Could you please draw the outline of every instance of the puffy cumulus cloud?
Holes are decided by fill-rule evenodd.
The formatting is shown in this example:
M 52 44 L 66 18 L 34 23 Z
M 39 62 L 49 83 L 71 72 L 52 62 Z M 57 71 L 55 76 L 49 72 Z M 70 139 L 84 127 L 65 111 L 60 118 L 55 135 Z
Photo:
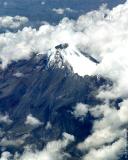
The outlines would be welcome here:
M 128 32 L 126 28 L 128 22 L 126 16 L 128 13 L 127 11 L 128 5 L 126 4 L 122 5 L 120 5 L 108 13 L 106 17 L 102 20 L 98 20 L 95 25 L 90 28 L 90 32 L 87 32 L 89 38 L 88 43 L 91 47 L 89 52 L 95 53 L 94 54 L 101 59 L 101 63 L 98 66 L 95 73 L 98 73 L 106 77 L 110 78 L 115 82 L 113 88 L 111 88 L 106 92 L 100 92 L 99 97 L 103 98 L 103 97 L 107 98 L 106 97 L 107 94 L 108 98 L 114 98 L 118 96 L 125 96 L 128 92 L 127 88 L 124 86 L 127 86 L 127 82 L 126 80 L 128 76 L 127 69 L 128 69 L 127 60 L 128 59 L 127 55 L 127 51 L 128 49 L 126 44 L 127 44 L 128 39 L 127 35 Z M 91 31 L 94 34 L 90 34 Z
M 23 25 L 28 22 L 28 18 L 27 17 L 17 16 L 13 17 L 9 16 L 2 16 L 4 17 L 0 17 L 0 28 L 6 28 L 13 29 L 21 27 Z
M 93 134 L 92 132 L 92 135 L 87 138 L 84 142 L 85 143 L 80 143 L 78 146 L 79 149 L 84 150 L 88 150 L 90 151 L 92 149 L 96 149 L 102 147 L 106 144 L 107 144 L 111 143 L 115 140 L 119 138 L 117 137 L 124 136 L 124 134 L 121 134 L 121 132 L 117 130 L 117 132 L 112 132 L 114 131 L 108 128 L 106 128 L 98 131 L 97 129 Z
M 0 123 L 4 123 L 9 125 L 10 124 L 13 122 L 9 117 L 9 115 L 7 114 L 4 115 L 0 113 Z
M 127 125 L 128 121 L 128 115 L 127 117 L 128 113 L 128 100 L 124 100 L 121 104 L 120 102 L 120 109 L 118 115 L 120 119 L 121 122 L 125 124 L 126 123 Z
M 87 114 L 89 109 L 88 106 L 88 105 L 80 103 L 76 103 L 78 104 L 76 105 L 73 112 L 72 113 L 75 117 L 76 118 L 80 118 L 81 120 L 85 117 L 86 117 Z
M 93 110 L 92 113 L 95 117 L 95 111 L 100 113 L 99 117 L 100 116 L 104 117 L 103 118 L 99 120 L 95 121 L 94 126 L 94 130 L 99 130 L 105 128 L 107 127 L 105 126 L 109 126 L 109 128 L 114 129 L 114 130 L 119 129 L 124 126 L 128 124 L 128 120 L 127 116 L 128 112 L 128 99 L 124 100 L 121 104 L 120 102 L 120 109 L 117 110 L 117 109 L 113 107 L 109 107 L 109 105 L 108 104 L 101 106 L 97 106 L 97 108 L 94 112 Z M 118 120 L 118 124 L 117 122 Z M 97 110 L 99 111 L 96 111 Z
M 14 159 L 16 160 L 43 160 L 41 159 L 46 160 L 62 160 L 65 156 L 69 156 L 70 155 L 66 155 L 68 154 L 64 152 L 65 147 L 74 141 L 74 136 L 71 135 L 67 133 L 63 133 L 63 138 L 59 140 L 50 142 L 49 141 L 45 148 L 41 151 L 33 151 L 32 152 L 31 147 L 28 146 L 23 154 L 24 155 L 18 156 L 19 157 Z
M 13 157 L 14 160 L 43 160 L 41 159 L 46 160 L 56 160 L 54 159 L 62 160 L 64 157 L 69 156 L 71 156 L 66 153 L 67 152 L 64 152 L 65 147 L 66 147 L 75 140 L 73 136 L 67 133 L 63 133 L 63 138 L 55 141 L 48 142 L 48 143 L 42 151 L 35 150 L 33 151 L 31 147 L 32 146 L 26 146 L 25 149 L 24 153 L 21 155 L 16 153 Z M 8 153 L 8 157 L 5 153 L 7 152 L 3 152 L 0 160 L 9 160 L 7 159 L 11 157 L 11 155 L 12 154 Z
M 35 117 L 31 115 L 33 114 L 29 114 L 26 118 L 25 124 L 27 125 L 38 126 L 42 124 L 40 121 L 41 120 L 39 120 Z
M 101 105 L 102 106 L 97 106 L 94 108 L 90 109 L 90 113 L 96 118 L 99 118 L 95 120 L 93 125 L 92 134 L 83 141 L 85 142 L 80 143 L 78 146 L 78 148 L 84 152 L 88 152 L 86 153 L 83 159 L 85 159 L 90 160 L 95 154 L 95 157 L 99 160 L 117 160 L 118 154 L 122 154 L 123 150 L 121 149 L 125 149 L 126 143 L 126 134 L 127 130 L 125 129 L 128 125 L 128 120 L 127 116 L 128 108 L 128 100 L 124 100 L 121 104 L 120 102 L 120 109 L 117 110 L 116 108 L 112 107 L 109 106 L 109 104 Z
M 0 159 L 1 160 L 8 160 L 13 156 L 10 154 L 11 153 L 6 151 L 2 153 Z
M 19 138 L 13 138 L 13 139 L 10 137 L 3 137 L 0 141 L 0 146 L 5 147 L 9 146 L 13 146 L 17 147 L 22 145 L 23 143 L 24 145 L 25 140 L 29 135 L 30 134 L 26 134 L 21 137 Z
M 125 140 L 123 139 L 119 139 L 119 140 L 115 142 L 111 145 L 107 146 L 105 146 L 102 148 L 98 149 L 94 149 L 89 152 L 86 157 L 83 158 L 83 160 L 90 160 L 94 159 L 95 156 L 95 160 L 118 160 L 120 157 L 120 152 L 123 151 L 124 151 L 125 147 Z

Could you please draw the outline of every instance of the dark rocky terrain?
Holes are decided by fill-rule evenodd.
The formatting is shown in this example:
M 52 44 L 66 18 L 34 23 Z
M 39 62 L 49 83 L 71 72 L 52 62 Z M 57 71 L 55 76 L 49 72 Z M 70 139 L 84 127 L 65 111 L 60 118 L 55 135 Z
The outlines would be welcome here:
M 104 85 L 111 84 L 109 80 L 105 80 L 104 78 L 95 76 L 88 76 L 82 77 L 77 74 L 74 74 L 73 71 L 65 66 L 63 69 L 52 66 L 48 67 L 48 55 L 41 55 L 33 54 L 30 59 L 26 59 L 17 61 L 13 61 L 6 69 L 0 71 L 0 110 L 1 114 L 8 113 L 12 122 L 11 124 L 1 124 L 0 126 L 5 133 L 0 137 L 1 140 L 4 136 L 9 140 L 13 139 L 14 140 L 21 139 L 25 136 L 25 141 L 19 145 L 15 145 L 11 144 L 4 147 L 12 153 L 16 150 L 23 151 L 23 147 L 28 144 L 32 144 L 38 148 L 38 149 L 42 149 L 47 142 L 61 138 L 63 132 L 68 133 L 75 136 L 75 142 L 66 148 L 71 155 L 76 158 L 80 156 L 78 152 L 74 152 L 76 144 L 84 140 L 91 132 L 92 124 L 94 118 L 89 114 L 87 116 L 82 122 L 77 120 L 72 114 L 73 109 L 78 102 L 90 105 L 92 107 L 97 104 L 101 104 L 102 100 L 95 98 L 99 88 Z M 26 116 L 31 114 L 42 122 L 41 125 L 37 126 L 25 125 Z M 51 127 L 47 128 L 46 126 L 50 121 Z M 3 150 L 3 146 L 1 144 L 1 151 Z

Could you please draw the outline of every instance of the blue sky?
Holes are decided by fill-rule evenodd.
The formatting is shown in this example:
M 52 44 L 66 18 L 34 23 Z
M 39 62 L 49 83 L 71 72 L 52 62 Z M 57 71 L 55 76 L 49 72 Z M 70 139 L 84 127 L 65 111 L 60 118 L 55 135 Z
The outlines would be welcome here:
M 28 17 L 30 20 L 33 26 L 39 25 L 40 22 L 45 21 L 52 23 L 57 23 L 64 17 L 68 17 L 74 19 L 78 18 L 80 15 L 92 10 L 97 9 L 98 9 L 101 4 L 103 3 L 107 3 L 109 8 L 113 8 L 111 7 L 118 5 L 119 3 L 123 3 L 126 1 L 124 0 L 0 0 L 0 16 L 7 16 L 5 15 L 14 16 L 19 15 Z M 52 10 L 55 9 L 61 9 L 59 8 L 64 9 L 69 8 L 72 10 L 67 10 L 62 14 L 58 14 Z

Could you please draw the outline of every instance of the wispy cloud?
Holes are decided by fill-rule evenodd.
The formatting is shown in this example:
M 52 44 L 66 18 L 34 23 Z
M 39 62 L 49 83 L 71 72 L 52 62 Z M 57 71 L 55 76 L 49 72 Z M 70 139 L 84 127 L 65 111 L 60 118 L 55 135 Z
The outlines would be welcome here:
M 52 11 L 56 13 L 61 15 L 62 14 L 63 14 L 67 12 L 76 12 L 76 11 L 70 8 L 53 8 Z

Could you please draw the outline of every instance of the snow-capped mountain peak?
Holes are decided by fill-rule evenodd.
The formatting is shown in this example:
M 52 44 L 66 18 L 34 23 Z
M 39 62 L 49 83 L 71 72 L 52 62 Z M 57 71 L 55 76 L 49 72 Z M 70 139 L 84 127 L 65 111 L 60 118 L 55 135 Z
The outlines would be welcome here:
M 81 76 L 88 75 L 92 75 L 96 69 L 97 66 L 95 62 L 93 62 L 90 58 L 85 55 L 84 55 L 74 47 L 71 47 L 69 44 L 65 43 L 63 44 L 61 44 L 54 47 L 56 48 L 51 49 L 48 53 L 49 60 L 48 61 L 48 65 L 49 67 L 64 68 L 66 67 L 72 70 L 73 70 L 74 73 L 78 73 Z
M 54 47 L 56 48 L 50 50 L 48 53 L 49 60 L 48 61 L 48 65 L 49 67 L 62 68 L 62 69 L 66 67 L 66 68 L 71 69 L 72 69 L 72 67 L 68 61 L 67 57 L 66 59 L 68 45 L 67 43 L 63 43 L 65 44 L 61 44 Z

